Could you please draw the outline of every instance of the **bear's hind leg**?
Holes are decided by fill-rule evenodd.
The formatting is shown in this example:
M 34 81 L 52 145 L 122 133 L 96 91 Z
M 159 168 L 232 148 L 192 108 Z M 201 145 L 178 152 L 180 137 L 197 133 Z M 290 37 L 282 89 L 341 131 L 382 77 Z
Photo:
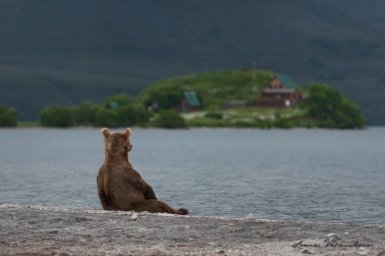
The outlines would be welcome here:
M 140 203 L 133 205 L 132 210 L 140 212 L 141 211 L 146 211 L 152 213 L 168 213 L 175 214 L 184 215 L 188 214 L 188 210 L 181 208 L 183 209 L 177 209 L 179 210 L 174 209 L 165 203 L 161 201 L 153 199 L 149 199 L 151 200 L 146 200 Z

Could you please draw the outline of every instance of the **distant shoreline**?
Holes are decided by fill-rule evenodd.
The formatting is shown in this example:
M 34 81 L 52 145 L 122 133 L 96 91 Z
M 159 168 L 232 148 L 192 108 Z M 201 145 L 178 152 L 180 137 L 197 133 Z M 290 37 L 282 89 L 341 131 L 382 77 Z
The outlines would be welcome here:
M 176 128 L 149 127 L 129 126 L 133 129 L 152 130 L 166 130 L 170 131 L 187 130 L 224 130 L 228 129 L 233 130 L 253 130 L 270 131 L 268 130 L 275 131 L 291 131 L 302 130 L 309 131 L 314 130 L 337 131 L 364 131 L 370 129 L 378 129 L 385 128 L 385 126 L 377 125 L 366 126 L 361 129 L 348 129 L 326 128 L 315 127 L 313 128 L 300 127 L 284 128 L 271 128 L 267 129 L 255 127 L 198 127 Z M 90 130 L 96 130 L 104 128 L 102 127 L 81 126 L 65 127 L 46 127 L 37 125 L 35 126 L 27 126 L 5 127 L 0 127 L 0 130 L 5 130 L 7 129 L 12 130 L 21 129 L 19 130 L 26 129 L 39 129 L 50 130 L 48 129 L 57 130 L 77 130 L 81 129 L 85 130 L 89 129 Z M 118 130 L 123 129 L 128 127 L 109 127 L 113 130 Z
M 354 225 L 348 224 L 258 220 L 252 217 L 240 218 L 233 218 L 182 216 L 128 212 L 111 212 L 99 210 L 0 204 L 0 226 L 2 231 L 0 235 L 0 250 L 3 255 L 35 255 L 61 254 L 70 255 L 129 255 L 263 255 L 301 255 L 305 254 L 350 255 L 382 255 L 385 251 L 385 243 L 383 236 L 385 229 L 384 225 Z

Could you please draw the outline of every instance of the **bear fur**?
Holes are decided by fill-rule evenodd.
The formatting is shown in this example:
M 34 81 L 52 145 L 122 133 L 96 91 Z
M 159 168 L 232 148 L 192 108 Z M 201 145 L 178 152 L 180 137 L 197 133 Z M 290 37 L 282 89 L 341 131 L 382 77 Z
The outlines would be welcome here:
M 175 209 L 163 202 L 157 199 L 151 186 L 146 183 L 137 171 L 134 170 L 128 159 L 128 153 L 132 148 L 130 141 L 131 129 L 127 128 L 124 132 L 115 132 L 111 134 L 107 128 L 103 128 L 102 133 L 104 137 L 105 156 L 105 160 L 99 171 L 97 178 L 97 185 L 98 195 L 104 210 L 122 210 L 145 211 L 153 213 L 167 213 L 185 215 L 189 212 L 185 209 Z

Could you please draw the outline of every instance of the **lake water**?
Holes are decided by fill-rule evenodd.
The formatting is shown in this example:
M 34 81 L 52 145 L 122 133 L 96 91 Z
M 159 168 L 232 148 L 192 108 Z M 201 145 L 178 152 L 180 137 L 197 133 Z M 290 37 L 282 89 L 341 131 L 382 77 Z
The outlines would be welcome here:
M 242 217 L 251 214 L 258 218 L 327 221 L 355 223 L 385 223 L 385 128 L 371 128 L 367 130 L 344 131 L 328 130 L 287 130 L 221 129 L 166 130 L 156 129 L 133 129 L 132 141 L 133 149 L 129 157 L 134 167 L 154 189 L 158 197 L 173 206 L 187 208 L 192 215 L 200 215 Z M 103 144 L 100 129 L 0 129 L 0 203 L 23 204 L 36 204 L 65 207 L 100 208 L 99 202 L 96 192 L 96 176 L 104 158 Z

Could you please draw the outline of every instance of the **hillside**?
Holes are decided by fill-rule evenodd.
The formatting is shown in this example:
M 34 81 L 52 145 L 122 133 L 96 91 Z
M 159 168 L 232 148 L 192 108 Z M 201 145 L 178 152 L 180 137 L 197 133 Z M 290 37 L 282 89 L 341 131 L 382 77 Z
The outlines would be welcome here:
M 385 1 L 371 0 L 370 5 L 361 0 L 341 0 L 253 1 L 215 0 L 206 3 L 188 0 L 176 1 L 158 1 L 154 0 L 105 2 L 100 0 L 67 1 L 49 0 L 30 1 L 26 0 L 0 0 L 0 98 L 0 102 L 18 109 L 20 120 L 35 120 L 43 107 L 54 104 L 67 106 L 76 104 L 84 100 L 100 101 L 108 96 L 120 93 L 134 95 L 156 80 L 198 72 L 234 68 L 249 68 L 254 59 L 258 68 L 287 74 L 303 85 L 315 81 L 331 84 L 341 90 L 344 95 L 358 103 L 365 113 L 368 124 L 385 124 L 385 106 L 382 102 L 385 96 L 383 71 L 385 67 L 385 15 Z
M 223 103 L 227 101 L 240 100 L 250 100 L 258 96 L 261 89 L 269 83 L 274 74 L 270 71 L 263 71 L 248 69 L 234 69 L 230 70 L 226 70 L 213 72 L 209 72 L 166 79 L 158 81 L 152 84 L 137 96 L 136 100 L 148 105 L 153 101 L 161 101 L 160 97 L 163 97 L 169 100 L 174 92 L 176 95 L 176 103 L 179 104 L 180 95 L 182 91 L 192 91 L 196 92 L 206 108 L 213 109 L 222 108 Z

